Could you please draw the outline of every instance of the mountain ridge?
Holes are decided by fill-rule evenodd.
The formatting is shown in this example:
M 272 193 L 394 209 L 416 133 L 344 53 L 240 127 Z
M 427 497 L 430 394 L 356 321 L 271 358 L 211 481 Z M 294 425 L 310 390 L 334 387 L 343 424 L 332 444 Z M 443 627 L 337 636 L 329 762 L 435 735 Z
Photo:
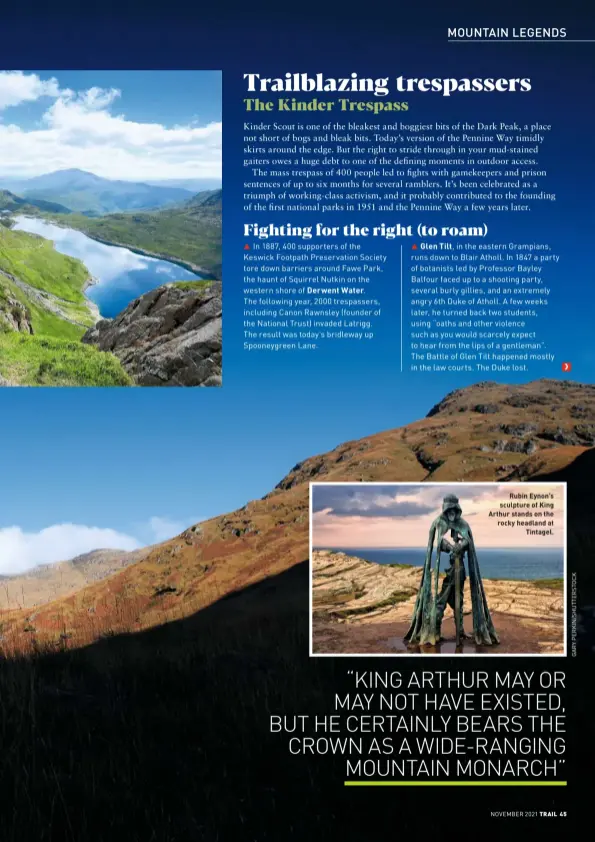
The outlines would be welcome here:
M 518 386 L 477 384 L 458 391 L 447 407 L 408 425 L 339 444 L 334 450 L 307 458 L 293 467 L 269 493 L 232 512 L 196 525 L 150 551 L 143 560 L 67 598 L 41 607 L 36 613 L 35 628 L 39 640 L 53 641 L 57 628 L 66 623 L 77 645 L 92 641 L 98 629 L 88 627 L 88 609 L 93 606 L 95 619 L 114 631 L 137 631 L 193 614 L 307 560 L 309 549 L 309 481 L 466 481 L 559 480 L 572 476 L 568 499 L 572 496 L 573 536 L 591 545 L 591 519 L 586 515 L 594 500 L 590 474 L 593 458 L 593 424 L 586 419 L 595 417 L 595 386 L 566 381 L 540 380 Z M 12 636 L 21 640 L 26 616 L 13 617 Z M 526 441 L 533 441 L 536 449 L 526 448 Z
M 90 215 L 101 215 L 128 210 L 148 210 L 184 202 L 192 197 L 192 191 L 180 187 L 156 186 L 144 182 L 128 181 L 104 178 L 88 171 L 77 169 L 63 169 L 19 181 L 11 182 L 11 188 L 24 197 L 32 201 L 56 202 L 72 211 Z
M 44 200 L 26 199 L 8 190 L 0 188 L 0 211 L 5 211 L 26 213 L 30 210 L 64 214 L 70 213 L 70 210 L 66 207 L 57 203 L 42 201 Z
M 11 610 L 17 608 L 32 608 L 47 601 L 47 595 L 51 594 L 53 600 L 80 589 L 91 582 L 106 578 L 125 566 L 141 559 L 146 553 L 145 549 L 130 551 L 107 549 L 97 549 L 80 555 L 69 560 L 39 565 L 21 574 L 7 575 L 0 575 L 0 608 Z

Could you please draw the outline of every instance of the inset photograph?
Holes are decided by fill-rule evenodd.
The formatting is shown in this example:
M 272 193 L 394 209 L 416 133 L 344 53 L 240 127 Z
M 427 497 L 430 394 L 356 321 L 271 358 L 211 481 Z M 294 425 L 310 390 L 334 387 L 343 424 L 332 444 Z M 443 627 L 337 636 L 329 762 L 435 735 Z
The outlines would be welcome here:
M 221 71 L 0 71 L 0 386 L 220 386 L 222 382 L 221 318 L 222 308 Z
M 516 483 L 392 484 L 359 482 L 355 483 L 310 483 L 310 573 L 311 655 L 565 655 L 566 483 Z

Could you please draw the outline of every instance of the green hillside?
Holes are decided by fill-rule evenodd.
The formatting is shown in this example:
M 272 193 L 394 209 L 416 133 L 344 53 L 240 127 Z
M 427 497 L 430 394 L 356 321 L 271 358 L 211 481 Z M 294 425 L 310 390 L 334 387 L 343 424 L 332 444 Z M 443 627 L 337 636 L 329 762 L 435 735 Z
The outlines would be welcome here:
M 114 355 L 99 351 L 92 346 L 85 345 L 79 341 L 71 341 L 43 336 L 27 335 L 16 332 L 0 333 L 0 376 L 10 383 L 34 386 L 132 386 L 133 382 L 123 369 L 119 361 Z
M 221 228 L 221 190 L 200 193 L 181 205 L 156 211 L 119 213 L 97 218 L 90 218 L 80 214 L 69 214 L 68 225 L 89 235 L 113 244 L 126 246 L 186 263 L 215 278 L 221 278 L 222 245 Z M 63 222 L 58 216 L 54 221 Z M 44 214 L 46 218 L 55 216 Z
M 83 290 L 89 279 L 88 271 L 82 262 L 76 259 L 62 254 L 55 250 L 52 242 L 36 235 L 2 227 L 0 231 L 0 270 L 15 276 L 21 281 L 29 285 L 57 296 L 69 303 L 87 305 Z
M 68 208 L 58 203 L 46 201 L 41 199 L 25 199 L 7 190 L 0 189 L 0 211 L 7 211 L 25 213 L 40 211 L 51 213 L 55 213 L 66 214 L 70 212 Z
M 87 327 L 93 325 L 93 317 L 89 311 L 85 309 L 84 314 L 75 308 L 70 308 L 66 303 L 62 304 L 50 298 L 46 299 L 45 306 L 42 298 L 36 298 L 33 290 L 25 290 L 3 275 L 0 270 L 0 333 L 8 329 L 8 316 L 13 313 L 13 322 L 15 310 L 23 308 L 24 312 L 24 320 L 29 324 L 33 334 L 73 340 L 79 340 Z M 48 305 L 56 308 L 49 310 Z M 82 316 L 79 321 L 74 317 Z
M 56 252 L 51 242 L 37 236 L 0 226 L 0 379 L 14 385 L 46 385 L 93 386 L 130 385 L 131 381 L 114 355 L 102 352 L 80 342 L 81 335 L 96 321 L 83 292 L 89 275 L 81 261 Z

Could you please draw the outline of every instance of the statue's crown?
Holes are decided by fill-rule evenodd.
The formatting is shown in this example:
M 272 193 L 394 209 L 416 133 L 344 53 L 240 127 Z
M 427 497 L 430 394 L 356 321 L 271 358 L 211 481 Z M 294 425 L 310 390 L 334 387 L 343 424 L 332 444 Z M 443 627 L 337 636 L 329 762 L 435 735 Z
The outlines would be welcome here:
M 459 516 L 462 511 L 460 506 L 459 499 L 456 495 L 452 494 L 448 494 L 443 498 L 443 502 L 442 509 L 443 513 L 450 509 L 457 509 Z

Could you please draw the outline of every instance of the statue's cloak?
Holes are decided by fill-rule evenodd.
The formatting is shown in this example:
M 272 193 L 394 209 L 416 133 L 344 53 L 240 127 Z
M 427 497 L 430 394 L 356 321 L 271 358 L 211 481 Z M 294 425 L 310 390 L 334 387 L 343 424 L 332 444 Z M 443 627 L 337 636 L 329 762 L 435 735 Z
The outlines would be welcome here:
M 464 555 L 467 555 L 473 623 L 473 636 L 477 645 L 489 645 L 500 642 L 489 611 L 479 568 L 473 535 L 468 523 L 461 517 L 459 508 L 457 519 L 452 522 L 448 521 L 444 513 L 437 518 L 431 526 L 420 587 L 417 597 L 410 627 L 404 639 L 410 643 L 436 645 L 441 634 L 437 623 L 436 610 L 441 553 L 445 551 L 442 545 L 443 538 L 453 529 L 460 535 L 464 546 Z

